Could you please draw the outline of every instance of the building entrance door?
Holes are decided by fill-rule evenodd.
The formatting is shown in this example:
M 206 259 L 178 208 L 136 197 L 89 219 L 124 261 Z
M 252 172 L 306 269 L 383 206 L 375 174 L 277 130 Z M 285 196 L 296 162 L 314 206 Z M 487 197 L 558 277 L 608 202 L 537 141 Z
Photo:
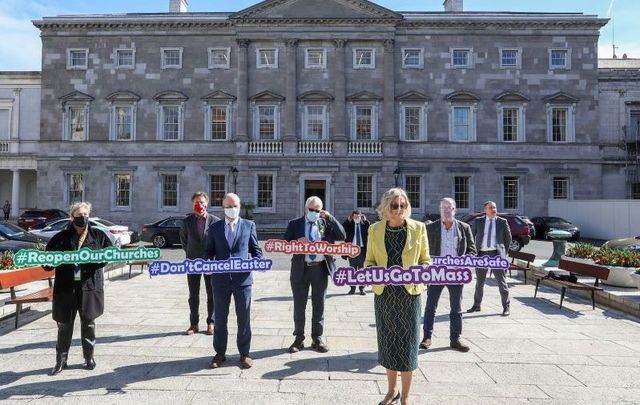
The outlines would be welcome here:
M 326 184 L 326 180 L 304 180 L 304 196 L 305 202 L 309 197 L 314 196 L 319 197 L 323 202 L 326 207 L 326 190 L 327 186 Z

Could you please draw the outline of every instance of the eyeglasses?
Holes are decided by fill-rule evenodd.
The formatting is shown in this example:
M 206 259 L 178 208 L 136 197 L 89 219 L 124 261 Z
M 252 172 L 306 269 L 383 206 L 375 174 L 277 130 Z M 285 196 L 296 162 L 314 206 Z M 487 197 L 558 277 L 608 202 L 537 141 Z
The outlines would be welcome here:
M 315 209 L 307 207 L 308 211 L 313 212 L 319 213 L 322 211 L 319 209 Z
M 390 206 L 391 210 L 397 210 L 401 208 L 403 209 L 407 209 L 407 204 L 403 204 L 391 203 Z

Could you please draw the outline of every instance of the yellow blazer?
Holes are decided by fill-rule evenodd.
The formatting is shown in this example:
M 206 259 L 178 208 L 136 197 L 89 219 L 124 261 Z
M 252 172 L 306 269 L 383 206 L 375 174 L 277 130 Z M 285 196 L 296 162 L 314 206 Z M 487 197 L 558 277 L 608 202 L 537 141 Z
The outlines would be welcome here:
M 404 248 L 401 255 L 402 261 L 402 267 L 406 269 L 413 265 L 419 264 L 421 265 L 430 263 L 429 246 L 425 224 L 411 219 L 407 219 L 407 237 Z M 378 266 L 387 267 L 388 257 L 385 246 L 384 239 L 385 235 L 386 221 L 379 221 L 370 226 L 364 267 L 373 266 Z M 423 292 L 425 288 L 423 284 L 410 284 L 404 286 L 410 295 L 419 295 Z M 382 294 L 385 285 L 375 285 L 371 287 L 376 295 Z

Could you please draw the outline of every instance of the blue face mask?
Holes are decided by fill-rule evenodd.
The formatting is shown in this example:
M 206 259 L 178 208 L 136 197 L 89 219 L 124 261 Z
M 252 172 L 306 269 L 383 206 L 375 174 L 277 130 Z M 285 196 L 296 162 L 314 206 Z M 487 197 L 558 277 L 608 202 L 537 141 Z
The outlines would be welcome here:
M 306 213 L 306 217 L 309 222 L 316 222 L 319 218 L 320 214 L 317 212 L 309 211 Z

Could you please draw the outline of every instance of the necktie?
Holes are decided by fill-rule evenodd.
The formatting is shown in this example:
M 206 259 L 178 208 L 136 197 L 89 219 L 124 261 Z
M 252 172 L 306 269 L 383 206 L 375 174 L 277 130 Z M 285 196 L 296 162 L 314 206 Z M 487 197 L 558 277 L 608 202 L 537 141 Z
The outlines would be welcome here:
M 226 239 L 230 248 L 232 247 L 233 239 L 233 231 L 231 223 L 227 223 L 226 228 L 227 228 L 225 233 Z
M 316 241 L 315 228 L 314 230 L 315 223 L 310 223 L 309 230 L 309 240 L 312 242 Z M 313 254 L 311 254 L 307 257 L 309 257 L 309 260 L 313 261 L 316 259 L 317 255 Z
M 361 231 L 360 224 L 356 224 L 356 242 L 357 246 L 362 246 Z
M 490 219 L 489 222 L 489 227 L 487 237 L 487 248 L 491 248 L 493 246 L 492 243 L 492 236 L 494 225 L 494 219 Z

